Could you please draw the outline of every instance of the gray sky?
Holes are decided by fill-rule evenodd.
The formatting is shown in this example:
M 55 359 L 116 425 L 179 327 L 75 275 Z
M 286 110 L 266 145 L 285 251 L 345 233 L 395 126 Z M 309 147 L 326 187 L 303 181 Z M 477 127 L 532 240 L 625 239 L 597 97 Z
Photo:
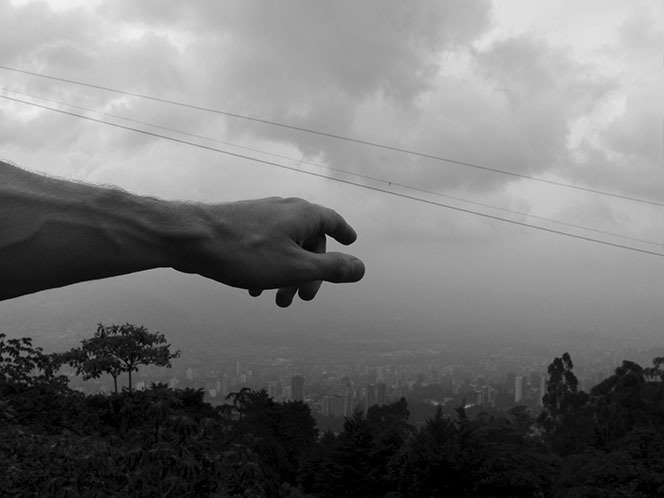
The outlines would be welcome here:
M 0 64 L 233 112 L 454 159 L 520 174 L 664 202 L 663 8 L 660 2 L 604 0 L 550 1 L 505 0 L 393 1 L 217 1 L 179 2 L 158 0 L 0 1 Z M 365 260 L 368 274 L 360 284 L 324 287 L 317 301 L 275 311 L 270 292 L 255 301 L 240 292 L 172 272 L 157 272 L 58 290 L 0 305 L 0 321 L 31 316 L 27 309 L 36 303 L 57 314 L 81 298 L 107 304 L 100 319 L 128 321 L 126 302 L 180 302 L 180 313 L 189 317 L 205 303 L 209 323 L 227 316 L 235 311 L 234 326 L 242 328 L 246 314 L 254 314 L 253 326 L 278 330 L 321 327 L 311 334 L 347 331 L 410 335 L 420 332 L 443 338 L 455 334 L 537 336 L 544 333 L 581 331 L 616 336 L 663 337 L 662 258 L 571 239 L 161 140 L 0 100 L 0 156 L 24 167 L 71 179 L 117 185 L 132 191 L 166 198 L 213 202 L 275 195 L 300 197 L 338 209 L 358 231 L 359 241 L 348 250 Z M 436 161 L 0 70 L 2 87 L 213 138 L 234 144 L 202 143 L 339 178 L 468 209 L 654 251 L 664 251 L 664 209 Z M 500 210 L 505 209 L 655 242 L 649 244 L 563 226 Z M 398 183 L 499 208 L 495 209 L 394 186 Z M 327 167 L 387 180 L 391 185 L 336 172 Z

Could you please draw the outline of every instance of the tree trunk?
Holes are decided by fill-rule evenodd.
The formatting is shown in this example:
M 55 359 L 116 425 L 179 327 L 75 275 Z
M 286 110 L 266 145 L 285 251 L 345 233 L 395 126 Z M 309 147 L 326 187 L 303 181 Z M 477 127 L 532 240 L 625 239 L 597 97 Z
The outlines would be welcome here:
M 117 377 L 117 375 L 113 375 L 114 385 L 115 394 L 118 394 Z
M 131 393 L 132 389 L 132 380 L 131 369 L 128 370 L 128 376 L 129 390 Z

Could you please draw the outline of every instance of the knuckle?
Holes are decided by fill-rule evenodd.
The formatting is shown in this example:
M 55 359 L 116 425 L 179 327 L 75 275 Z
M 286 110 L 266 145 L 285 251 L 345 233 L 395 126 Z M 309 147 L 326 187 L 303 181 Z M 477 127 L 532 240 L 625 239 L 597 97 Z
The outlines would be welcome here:
M 296 205 L 300 205 L 305 204 L 308 202 L 298 197 L 288 197 L 281 200 L 284 201 L 282 202 L 289 204 Z

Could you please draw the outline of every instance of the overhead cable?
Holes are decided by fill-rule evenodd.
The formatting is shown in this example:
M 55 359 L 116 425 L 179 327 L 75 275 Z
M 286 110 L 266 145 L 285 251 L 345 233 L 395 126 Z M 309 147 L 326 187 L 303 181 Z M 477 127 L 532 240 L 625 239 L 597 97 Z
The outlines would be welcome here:
M 663 257 L 664 253 L 657 252 L 576 234 L 510 219 L 490 214 L 450 205 L 426 199 L 373 186 L 365 185 L 345 179 L 338 178 L 269 161 L 177 138 L 94 118 L 87 116 L 3 95 L 0 98 L 44 109 L 82 119 L 118 128 L 199 148 L 279 168 L 362 188 L 394 196 L 473 215 L 554 234 L 636 252 Z
M 0 87 L 0 91 L 21 95 L 59 105 L 77 109 L 111 118 L 183 135 L 198 139 L 217 143 L 291 161 L 300 164 L 304 164 L 372 181 L 386 185 L 457 201 L 534 219 L 568 227 L 655 246 L 662 247 L 662 242 L 658 242 L 567 222 L 501 207 L 413 186 L 382 178 L 349 171 L 315 162 L 275 153 L 256 148 L 224 141 L 218 139 L 155 124 L 111 113 L 100 111 L 89 107 L 73 104 L 59 100 L 38 96 L 17 90 Z
M 625 200 L 664 207 L 664 202 L 654 201 L 588 187 L 580 186 L 554 180 L 547 179 L 472 163 L 438 155 L 430 154 L 395 146 L 311 129 L 280 122 L 187 103 L 173 100 L 160 98 L 138 93 L 51 75 L 0 65 L 0 69 L 101 90 L 135 97 L 148 100 L 231 117 L 316 135 L 396 152 L 490 172 L 543 183 L 552 185 Z

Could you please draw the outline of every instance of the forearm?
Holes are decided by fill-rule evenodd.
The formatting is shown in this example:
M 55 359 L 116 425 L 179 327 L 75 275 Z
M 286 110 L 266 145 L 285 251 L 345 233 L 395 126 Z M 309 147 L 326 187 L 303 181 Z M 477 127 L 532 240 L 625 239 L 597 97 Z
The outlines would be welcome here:
M 161 267 L 171 267 L 182 272 L 198 274 L 225 284 L 250 290 L 251 295 L 259 295 L 263 289 L 278 288 L 277 305 L 288 306 L 296 292 L 305 300 L 313 299 L 322 281 L 355 282 L 364 276 L 364 264 L 354 256 L 338 253 L 326 253 L 326 234 L 345 244 L 354 242 L 356 233 L 337 212 L 302 200 L 273 198 L 218 204 L 185 204 L 138 196 L 113 188 L 105 188 L 65 181 L 33 174 L 0 162 L 0 300 L 55 287 Z
M 169 265 L 169 243 L 172 238 L 186 235 L 181 210 L 173 209 L 171 203 L 130 194 L 118 189 L 103 188 L 35 175 L 4 163 L 0 163 L 0 300 L 28 293 L 78 282 L 135 272 Z

